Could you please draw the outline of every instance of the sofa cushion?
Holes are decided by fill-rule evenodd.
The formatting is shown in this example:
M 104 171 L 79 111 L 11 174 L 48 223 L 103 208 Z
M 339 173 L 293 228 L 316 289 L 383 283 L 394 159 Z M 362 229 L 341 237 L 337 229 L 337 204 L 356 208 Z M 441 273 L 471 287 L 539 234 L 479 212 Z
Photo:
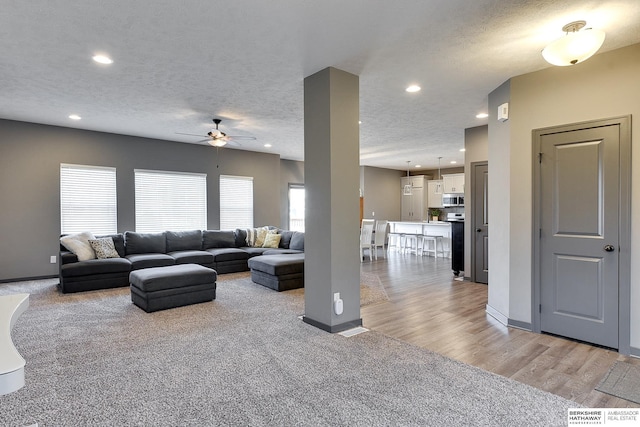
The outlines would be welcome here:
M 206 251 L 194 250 L 190 251 L 183 251 L 169 252 L 168 254 L 176 260 L 176 264 L 187 264 L 191 263 L 196 264 L 212 264 L 214 261 L 214 255 Z
M 304 251 L 304 233 L 302 232 L 297 232 L 297 231 L 293 233 L 289 246 L 289 249 Z
M 96 259 L 66 264 L 62 265 L 60 269 L 61 276 L 65 278 L 70 277 L 86 276 L 111 273 L 128 272 L 131 270 L 132 266 L 130 261 L 124 258 L 109 258 L 107 259 Z
M 246 229 L 237 229 L 234 231 L 235 239 L 235 247 L 241 247 L 246 246 L 247 233 Z
M 79 261 L 83 261 L 95 259 L 96 255 L 88 240 L 94 240 L 95 236 L 89 231 L 80 233 L 66 235 L 60 238 L 60 243 L 68 250 L 72 252 L 77 256 Z
M 203 233 L 203 249 L 220 248 L 232 248 L 236 247 L 236 239 L 234 231 L 206 230 Z
M 120 254 L 116 251 L 113 239 L 110 237 L 105 237 L 107 238 L 90 239 L 89 242 L 97 257 L 99 259 L 116 258 L 120 258 Z
M 131 285 L 145 292 L 155 292 L 170 289 L 182 288 L 196 285 L 207 284 L 214 284 L 217 278 L 217 274 L 215 270 L 198 265 L 192 264 L 185 264 L 183 265 L 176 265 L 163 268 L 152 268 L 132 272 L 129 277 Z
M 201 230 L 192 230 L 190 231 L 165 231 L 166 241 L 166 252 L 193 250 L 202 250 L 202 240 L 203 238 Z
M 300 253 L 301 254 L 277 255 L 263 255 L 249 259 L 248 264 L 250 269 L 260 271 L 269 275 L 278 276 L 305 272 L 304 271 L 304 254 Z
M 165 233 L 141 233 L 126 231 L 124 236 L 125 238 L 125 247 L 126 255 L 135 254 L 160 253 L 166 253 L 166 240 Z
M 247 253 L 248 253 L 249 257 L 251 257 L 261 255 L 266 251 L 270 250 L 269 248 L 255 247 L 242 247 L 244 248 L 240 248 Z
M 290 244 L 291 239 L 294 233 L 294 231 L 282 230 L 280 231 L 281 239 L 279 245 L 279 247 L 284 249 L 288 249 Z
M 212 254 L 215 262 L 229 261 L 233 261 L 237 260 L 240 261 L 249 259 L 249 254 L 245 251 L 241 249 L 237 248 L 211 248 L 206 251 Z
M 296 250 L 280 248 L 275 248 L 277 249 L 268 249 L 266 250 L 261 254 L 266 255 L 289 254 L 295 254 L 304 253 L 304 252 Z
M 176 263 L 175 259 L 167 254 L 157 253 L 146 253 L 142 254 L 130 254 L 125 257 L 131 262 L 132 270 L 136 270 L 145 268 L 166 266 L 173 265 Z

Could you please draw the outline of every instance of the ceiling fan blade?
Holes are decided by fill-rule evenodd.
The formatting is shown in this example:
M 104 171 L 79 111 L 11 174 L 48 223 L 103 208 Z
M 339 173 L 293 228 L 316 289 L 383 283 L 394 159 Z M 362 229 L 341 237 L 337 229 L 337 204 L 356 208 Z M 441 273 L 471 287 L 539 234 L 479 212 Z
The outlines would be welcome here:
M 183 133 L 179 132 L 175 132 L 175 134 L 184 135 L 193 136 L 204 137 L 207 135 L 199 134 Z
M 227 135 L 227 138 L 231 140 L 256 140 L 256 137 L 248 136 L 240 136 L 236 135 L 236 136 L 231 135 Z

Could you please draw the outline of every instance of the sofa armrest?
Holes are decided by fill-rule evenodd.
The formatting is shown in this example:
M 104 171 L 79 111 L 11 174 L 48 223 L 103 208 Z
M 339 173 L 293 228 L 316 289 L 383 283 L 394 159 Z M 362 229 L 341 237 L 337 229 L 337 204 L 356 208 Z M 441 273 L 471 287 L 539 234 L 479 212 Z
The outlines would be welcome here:
M 78 262 L 78 260 L 77 256 L 73 253 L 69 251 L 60 251 L 60 255 L 59 257 L 60 261 L 60 265 L 61 265 Z

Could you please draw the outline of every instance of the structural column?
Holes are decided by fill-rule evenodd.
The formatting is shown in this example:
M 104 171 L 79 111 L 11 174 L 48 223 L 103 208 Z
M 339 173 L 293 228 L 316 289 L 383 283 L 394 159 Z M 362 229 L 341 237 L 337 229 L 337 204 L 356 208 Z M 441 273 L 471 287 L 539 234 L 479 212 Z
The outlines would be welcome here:
M 305 195 L 305 322 L 330 332 L 338 332 L 361 325 L 360 310 L 359 214 L 359 76 L 329 67 L 304 79 Z M 335 308 L 336 293 L 341 297 L 343 309 L 342 314 L 337 314 Z

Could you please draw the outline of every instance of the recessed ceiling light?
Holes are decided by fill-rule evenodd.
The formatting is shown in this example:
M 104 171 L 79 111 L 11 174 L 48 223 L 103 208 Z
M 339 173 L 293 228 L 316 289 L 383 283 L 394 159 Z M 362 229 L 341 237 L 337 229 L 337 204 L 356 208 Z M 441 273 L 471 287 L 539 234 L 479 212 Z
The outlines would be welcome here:
M 362 121 L 358 121 L 358 124 L 362 124 Z
M 76 114 L 72 114 L 67 117 L 73 120 L 81 120 L 81 116 L 80 116 Z
M 486 113 L 480 113 L 476 115 L 476 118 L 483 119 L 483 118 L 487 118 L 488 116 L 488 114 Z
M 421 89 L 421 87 L 417 85 L 412 85 L 408 87 L 405 90 L 410 93 L 414 93 L 420 91 Z
M 270 148 L 272 147 L 272 144 L 267 143 L 263 145 L 265 146 L 263 147 Z
M 108 65 L 113 63 L 113 60 L 110 58 L 104 55 L 94 55 L 92 58 L 94 61 L 99 63 Z
M 466 150 L 465 148 L 462 148 L 458 151 L 463 152 L 467 151 Z
M 458 162 L 454 160 L 449 163 L 453 164 L 456 164 Z
M 421 165 L 415 165 L 415 168 L 421 168 Z

